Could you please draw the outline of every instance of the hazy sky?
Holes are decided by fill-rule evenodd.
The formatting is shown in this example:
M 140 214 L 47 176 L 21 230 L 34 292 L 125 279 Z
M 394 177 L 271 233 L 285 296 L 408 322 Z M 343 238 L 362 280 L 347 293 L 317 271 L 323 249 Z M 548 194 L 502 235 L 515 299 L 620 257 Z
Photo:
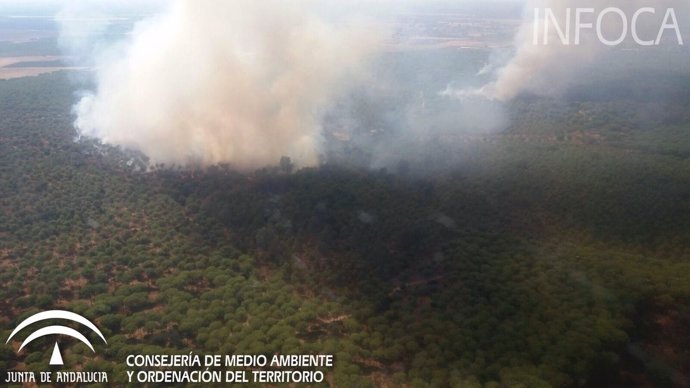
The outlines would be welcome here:
M 49 15 L 56 13 L 68 4 L 72 5 L 75 3 L 87 3 L 91 6 L 101 7 L 114 12 L 121 11 L 152 11 L 158 8 L 162 8 L 166 1 L 162 0 L 68 0 L 24 0 L 20 1 L 16 0 L 0 0 L 0 13 L 21 13 Z
M 148 10 L 153 8 L 162 7 L 168 0 L 0 0 L 0 11 L 18 11 L 23 10 L 32 11 L 45 10 L 54 11 L 58 10 L 68 3 L 82 2 L 86 2 L 113 9 L 129 10 L 144 9 Z M 481 4 L 494 3 L 524 3 L 525 0 L 322 0 L 315 2 L 326 3 L 330 3 L 343 2 L 354 6 L 371 5 L 396 7 L 410 5 L 436 5 L 440 4 L 447 5 Z

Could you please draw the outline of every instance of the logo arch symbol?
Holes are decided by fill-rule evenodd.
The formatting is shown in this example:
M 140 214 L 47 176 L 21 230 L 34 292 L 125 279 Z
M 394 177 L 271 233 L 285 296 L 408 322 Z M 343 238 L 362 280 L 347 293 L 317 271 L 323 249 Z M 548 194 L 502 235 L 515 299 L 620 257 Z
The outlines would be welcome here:
M 32 315 L 21 322 L 13 331 L 9 336 L 6 342 L 7 343 L 20 331 L 32 324 L 42 321 L 52 319 L 58 319 L 67 320 L 81 324 L 95 332 L 107 345 L 107 341 L 101 332 L 91 321 L 80 315 L 69 311 L 61 310 L 51 310 Z M 70 327 L 58 325 L 53 325 L 37 330 L 32 333 L 24 340 L 19 349 L 20 351 L 27 345 L 34 340 L 41 337 L 49 335 L 64 335 L 72 337 L 82 342 L 95 352 L 94 348 L 90 341 L 82 334 Z M 63 365 L 62 358 L 56 341 L 49 365 Z

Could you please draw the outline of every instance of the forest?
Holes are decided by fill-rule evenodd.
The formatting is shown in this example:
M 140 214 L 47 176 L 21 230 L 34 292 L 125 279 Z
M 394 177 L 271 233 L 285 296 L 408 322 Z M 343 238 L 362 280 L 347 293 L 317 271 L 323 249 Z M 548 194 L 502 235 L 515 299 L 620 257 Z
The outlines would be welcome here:
M 19 321 L 44 309 L 61 308 L 91 317 L 109 341 L 97 355 L 76 341 L 62 345 L 65 362 L 76 369 L 109 371 L 125 387 L 123 359 L 129 354 L 181 353 L 258 354 L 334 354 L 335 363 L 322 387 L 688 387 L 690 376 L 690 126 L 686 98 L 663 104 L 643 94 L 611 99 L 574 92 L 559 99 L 525 96 L 510 104 L 511 126 L 501 133 L 431 139 L 438 160 L 453 159 L 453 163 L 431 169 L 418 159 L 402 157 L 394 167 L 375 169 L 346 160 L 371 151 L 334 146 L 318 167 L 296 168 L 287 156 L 260 170 L 243 174 L 224 164 L 202 169 L 148 164 L 144 155 L 75 137 L 70 110 L 75 91 L 68 72 L 0 81 L 0 302 L 0 338 L 6 338 Z M 52 346 L 45 338 L 18 354 L 14 342 L 0 344 L 0 370 L 45 370 Z

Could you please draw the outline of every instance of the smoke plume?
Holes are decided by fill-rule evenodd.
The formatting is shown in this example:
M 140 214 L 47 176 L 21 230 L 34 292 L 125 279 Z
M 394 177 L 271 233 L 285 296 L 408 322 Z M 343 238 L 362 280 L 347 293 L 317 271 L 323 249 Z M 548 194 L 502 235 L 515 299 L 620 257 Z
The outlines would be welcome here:
M 685 35 L 690 21 L 687 15 L 689 8 L 683 1 L 674 0 L 529 0 L 524 9 L 523 20 L 515 39 L 514 54 L 508 62 L 496 67 L 493 81 L 478 89 L 449 91 L 457 95 L 482 95 L 489 98 L 503 101 L 511 99 L 523 92 L 548 95 L 557 95 L 570 85 L 585 67 L 595 65 L 603 53 L 613 49 L 602 42 L 597 34 L 597 17 L 601 11 L 609 7 L 614 7 L 624 12 L 628 30 L 625 41 L 617 48 L 627 48 L 633 50 L 646 49 L 634 43 L 631 20 L 636 11 L 642 8 L 654 8 L 655 14 L 646 13 L 637 19 L 636 30 L 641 40 L 652 40 L 657 36 L 664 21 L 665 13 L 669 8 L 674 10 L 678 20 L 678 26 Z M 601 23 L 599 33 L 610 41 L 617 39 L 623 30 L 621 17 L 615 14 L 608 13 Z M 570 44 L 563 44 L 551 18 L 548 33 L 544 32 L 546 8 L 551 10 L 559 26 L 564 30 L 568 22 L 566 16 L 569 8 L 571 13 L 569 24 Z M 580 30 L 580 43 L 575 45 L 575 13 L 577 8 L 592 8 L 595 12 L 583 14 L 581 21 L 594 26 Z M 668 28 L 664 33 L 665 40 L 661 43 L 667 47 L 678 46 L 674 31 Z M 540 9 L 539 17 L 535 17 L 535 9 Z M 548 44 L 544 44 L 544 35 L 548 36 Z
M 339 88 L 363 72 L 363 64 L 379 41 L 372 29 L 343 22 L 329 23 L 308 1 L 252 0 L 215 1 L 207 0 L 176 0 L 163 13 L 138 23 L 129 38 L 100 52 L 97 62 L 95 91 L 83 95 L 74 108 L 76 116 L 75 126 L 82 135 L 96 137 L 107 143 L 139 150 L 149 156 L 154 163 L 207 165 L 224 162 L 242 170 L 276 163 L 282 155 L 291 156 L 300 166 L 317 162 L 321 113 Z

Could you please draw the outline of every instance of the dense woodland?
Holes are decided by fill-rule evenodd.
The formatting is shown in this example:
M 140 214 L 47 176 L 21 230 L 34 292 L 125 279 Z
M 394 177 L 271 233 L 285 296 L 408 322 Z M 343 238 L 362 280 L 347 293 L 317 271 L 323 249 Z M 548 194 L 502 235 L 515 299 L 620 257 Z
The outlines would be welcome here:
M 75 137 L 70 110 L 75 91 L 66 72 L 0 82 L 0 307 L 0 338 L 5 338 L 20 320 L 43 309 L 66 308 L 94 319 L 109 341 L 96 355 L 77 341 L 61 343 L 66 363 L 78 369 L 111 371 L 115 378 L 124 379 L 124 356 L 135 353 L 332 353 L 337 359 L 325 385 L 340 387 L 688 387 L 690 376 L 690 123 L 685 106 L 663 105 L 640 98 L 599 101 L 574 94 L 557 100 L 526 97 L 511 104 L 512 126 L 503 132 L 443 142 L 437 153 L 453 153 L 455 162 L 430 174 L 405 157 L 394 167 L 373 170 L 353 163 L 330 163 L 326 157 L 320 167 L 298 169 L 286 158 L 253 173 L 240 173 L 225 165 L 196 169 L 156 165 L 147 170 L 143 156 Z M 16 355 L 17 344 L 0 345 L 0 369 L 46 369 L 52 346 L 45 338 Z

